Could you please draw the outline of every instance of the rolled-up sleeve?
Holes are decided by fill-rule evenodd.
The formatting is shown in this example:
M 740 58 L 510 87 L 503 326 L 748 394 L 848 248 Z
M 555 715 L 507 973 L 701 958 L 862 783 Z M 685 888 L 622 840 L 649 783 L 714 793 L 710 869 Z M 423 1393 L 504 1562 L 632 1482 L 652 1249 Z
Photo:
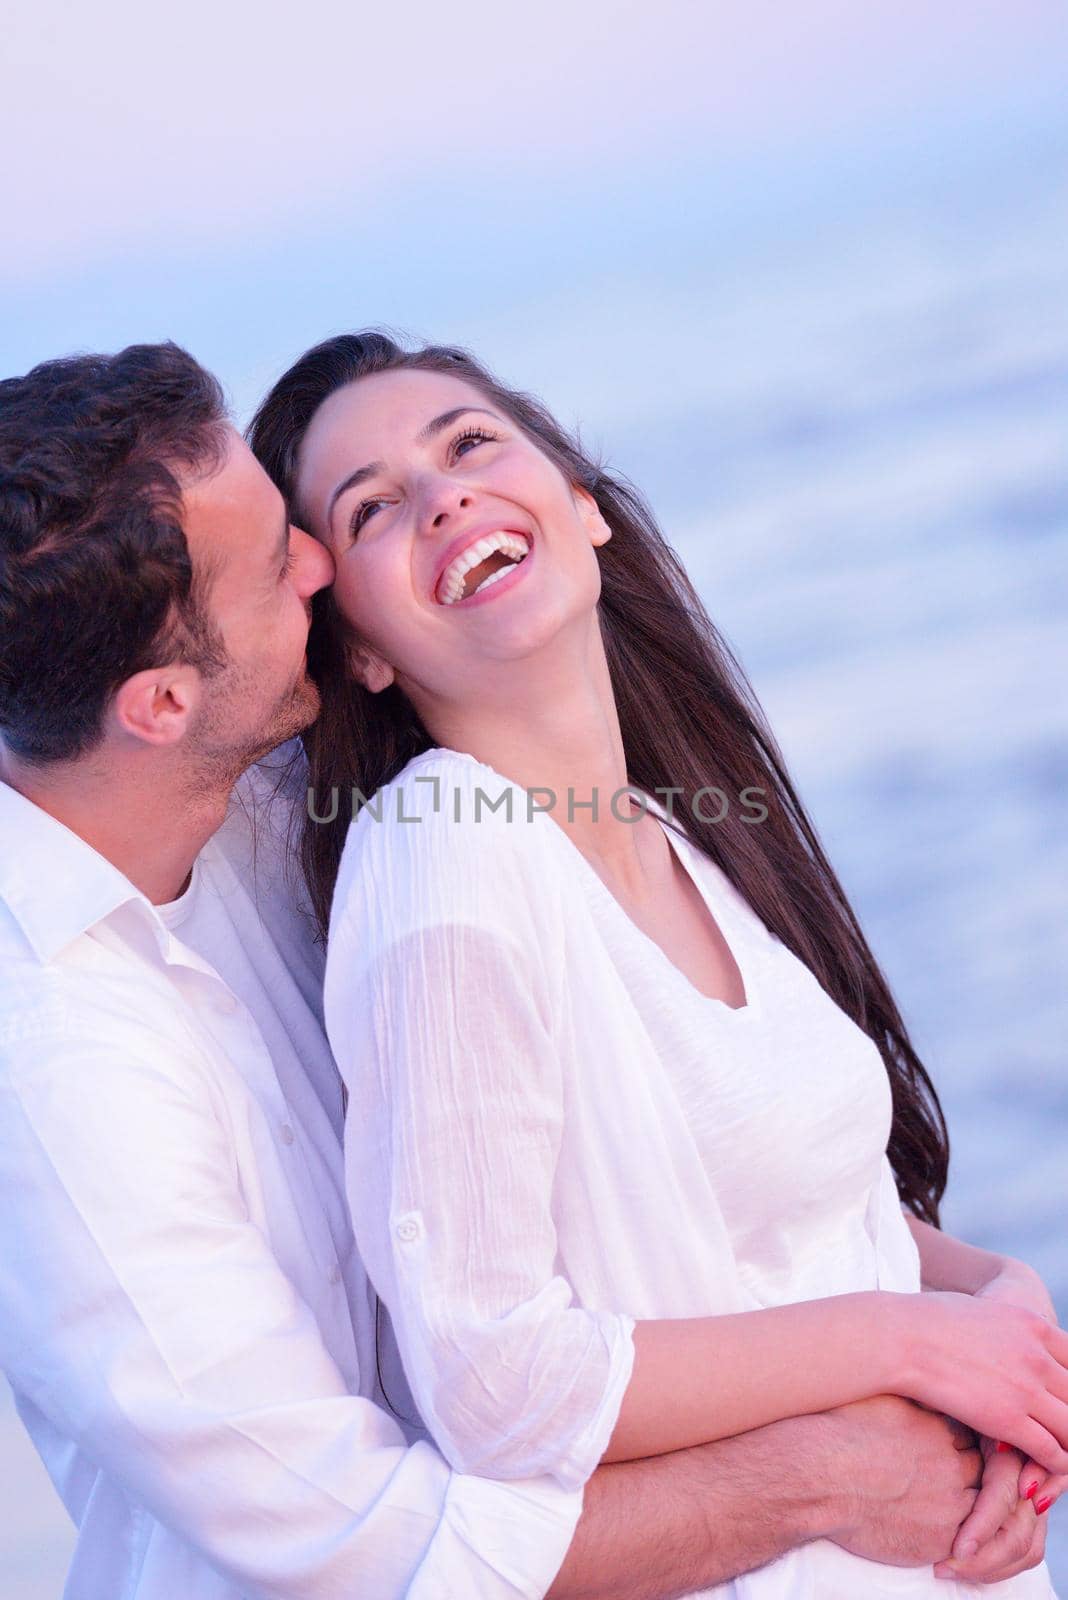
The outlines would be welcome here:
M 369 1401 L 352 1394 L 324 1345 L 314 1317 L 280 1267 L 261 1229 L 251 1221 L 236 1169 L 227 1115 L 193 1049 L 186 1054 L 146 1028 L 107 1048 L 70 1027 L 0 1039 L 0 1357 L 14 1387 L 131 1495 L 251 1598 L 302 1600 L 540 1596 L 547 1590 L 566 1552 L 582 1502 L 549 1480 L 506 1486 L 459 1478 L 425 1442 L 407 1446 L 393 1420 Z
M 456 1470 L 508 1480 L 549 1474 L 565 1489 L 581 1486 L 600 1462 L 612 1434 L 633 1365 L 632 1317 L 582 1308 L 559 1267 L 552 1194 L 564 1112 L 563 1066 L 552 1028 L 550 989 L 541 981 L 536 933 L 524 939 L 523 884 L 510 870 L 514 851 L 499 830 L 472 837 L 441 819 L 435 828 L 373 839 L 367 824 L 368 851 L 342 875 L 332 917 L 326 993 L 328 1030 L 350 1095 L 345 1139 L 348 1191 L 360 1253 L 391 1316 L 412 1392 L 435 1440 Z

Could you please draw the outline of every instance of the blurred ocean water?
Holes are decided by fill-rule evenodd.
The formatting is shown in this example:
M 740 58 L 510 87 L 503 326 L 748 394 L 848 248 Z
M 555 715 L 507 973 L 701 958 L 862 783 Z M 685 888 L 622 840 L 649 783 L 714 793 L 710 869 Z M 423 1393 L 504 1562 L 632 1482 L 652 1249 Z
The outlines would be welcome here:
M 510 375 L 553 374 L 550 397 L 595 418 L 608 453 L 649 495 L 716 620 L 748 670 L 799 787 L 944 1100 L 954 1148 L 946 1225 L 974 1242 L 1025 1257 L 1043 1272 L 1068 1320 L 1068 305 L 1068 211 L 1063 183 L 1023 181 L 991 208 L 978 193 L 933 212 L 827 229 L 806 249 L 760 250 L 742 265 L 728 253 L 722 275 L 681 263 L 655 294 L 622 280 L 527 318 L 531 331 L 495 329 Z M 9 1408 L 0 1412 L 0 1476 L 7 1494 L 4 1600 L 46 1600 L 59 1594 L 71 1535 Z M 598 386 L 596 352 L 616 347 L 622 329 L 633 345 L 635 381 L 624 396 Z M 1051 1566 L 1068 1595 L 1068 1513 L 1056 1511 L 1051 1532 Z
M 947 1112 L 953 1151 L 944 1225 L 972 1242 L 1025 1258 L 1041 1271 L 1068 1321 L 1068 317 L 1068 209 L 1064 186 L 1026 189 L 1000 212 L 1005 230 L 994 233 L 983 207 L 913 235 L 870 233 L 798 280 L 770 274 L 760 292 L 731 307 L 718 348 L 728 367 L 710 398 L 628 437 L 627 470 L 649 490 L 711 613 L 749 673 L 811 815 L 887 975 Z M 1049 1562 L 1062 1592 L 1068 1594 L 1068 1512 L 1054 1509 Z

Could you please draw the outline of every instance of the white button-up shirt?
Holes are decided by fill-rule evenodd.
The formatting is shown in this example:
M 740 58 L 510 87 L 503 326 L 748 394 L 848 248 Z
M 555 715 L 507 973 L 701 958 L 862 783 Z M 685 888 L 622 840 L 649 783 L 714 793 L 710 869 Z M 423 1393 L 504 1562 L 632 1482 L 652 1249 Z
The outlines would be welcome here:
M 9 787 L 0 787 L 0 1359 L 33 1440 L 79 1531 L 64 1600 L 372 1600 L 542 1596 L 561 1565 L 582 1501 L 545 1478 L 505 1484 L 453 1473 L 432 1446 L 376 1404 L 375 1306 L 354 1251 L 343 1190 L 339 1086 L 321 1028 L 319 959 L 282 878 L 283 835 L 260 805 L 254 875 L 247 808 L 264 790 L 255 780 L 198 860 L 191 889 L 171 907 L 156 908 L 85 842 Z

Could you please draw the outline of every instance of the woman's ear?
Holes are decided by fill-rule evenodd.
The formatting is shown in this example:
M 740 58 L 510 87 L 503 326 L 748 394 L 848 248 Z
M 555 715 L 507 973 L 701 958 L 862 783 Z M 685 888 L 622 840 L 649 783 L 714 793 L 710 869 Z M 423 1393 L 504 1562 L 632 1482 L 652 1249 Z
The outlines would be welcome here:
M 591 542 L 595 546 L 600 546 L 606 543 L 611 537 L 612 530 L 605 520 L 596 501 L 591 493 L 580 485 L 573 485 L 573 494 L 581 516 L 588 530 Z
M 355 678 L 371 693 L 379 693 L 394 682 L 395 674 L 391 665 L 371 647 L 365 644 L 353 642 L 347 648 L 349 668 Z

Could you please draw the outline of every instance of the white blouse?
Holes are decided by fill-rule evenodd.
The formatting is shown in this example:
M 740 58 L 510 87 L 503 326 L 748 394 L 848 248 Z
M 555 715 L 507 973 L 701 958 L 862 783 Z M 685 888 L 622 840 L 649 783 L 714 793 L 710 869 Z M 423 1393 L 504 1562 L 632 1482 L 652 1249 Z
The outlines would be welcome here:
M 431 1434 L 456 1469 L 505 1479 L 550 1473 L 566 1488 L 583 1484 L 605 1452 L 632 1369 L 634 1319 L 686 1317 L 741 1311 L 869 1288 L 919 1291 L 919 1261 L 885 1153 L 891 1121 L 890 1085 L 878 1049 L 754 913 L 716 865 L 668 826 L 664 831 L 721 929 L 742 975 L 747 1003 L 739 1010 L 703 995 L 627 915 L 550 812 L 528 813 L 526 791 L 469 755 L 438 748 L 416 757 L 349 828 L 332 912 L 325 994 L 327 1030 L 350 1096 L 346 1133 L 347 1186 L 360 1251 L 390 1312 L 413 1394 Z M 820 1540 L 711 1592 L 721 1600 L 822 1600 L 974 1594 L 972 1586 L 866 1561 Z M 984 1591 L 1018 1600 L 1052 1595 L 1045 1566 Z

